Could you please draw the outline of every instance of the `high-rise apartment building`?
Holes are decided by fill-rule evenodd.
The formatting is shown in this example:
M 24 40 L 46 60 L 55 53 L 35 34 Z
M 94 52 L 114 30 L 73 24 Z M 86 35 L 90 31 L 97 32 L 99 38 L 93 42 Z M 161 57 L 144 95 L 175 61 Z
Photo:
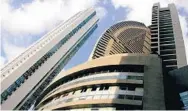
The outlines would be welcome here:
M 185 50 L 184 42 L 181 29 L 177 10 L 175 6 L 175 4 L 169 4 L 168 7 L 161 8 L 159 3 L 157 3 L 153 5 L 152 12 L 152 25 L 150 26 L 151 32 L 151 46 L 152 52 L 157 53 L 159 54 L 162 59 L 163 63 L 164 85 L 165 93 L 165 99 L 166 107 L 167 109 L 176 110 L 181 109 L 180 98 L 178 92 L 176 91 L 180 90 L 175 86 L 179 83 L 175 80 L 185 76 L 181 76 L 182 74 L 180 70 L 178 74 L 176 70 L 176 69 L 184 66 L 187 64 Z M 177 76 L 176 77 L 174 73 L 171 73 L 175 71 Z M 169 76 L 169 72 L 171 72 L 170 74 Z
M 174 4 L 169 4 L 168 7 L 162 8 L 161 8 L 159 3 L 157 3 L 153 5 L 152 14 L 152 24 L 150 28 L 151 30 L 151 47 L 152 51 L 158 53 L 161 57 L 163 59 L 163 63 L 166 68 L 167 72 L 171 70 L 179 68 L 184 66 L 187 64 L 186 61 L 185 48 L 182 33 L 178 16 L 178 13 Z
M 42 94 L 37 100 L 35 104 L 36 109 L 53 110 L 61 109 L 62 110 L 88 110 L 112 110 L 119 109 L 117 110 L 132 109 L 143 109 L 147 110 L 152 109 L 165 109 L 164 92 L 163 84 L 162 63 L 161 59 L 158 55 L 150 54 L 150 32 L 148 28 L 143 24 L 138 22 L 130 21 L 124 21 L 116 24 L 109 28 L 101 37 L 94 48 L 93 52 L 89 61 L 73 68 L 63 73 L 58 75 L 54 80 L 45 90 Z
M 90 59 L 95 59 L 103 56 L 116 54 L 127 53 L 150 53 L 151 51 L 151 39 L 150 30 L 142 23 L 134 21 L 128 21 L 124 22 L 120 22 L 112 26 L 107 30 L 105 32 L 99 39 L 91 55 Z
M 23 109 L 27 109 L 33 104 L 36 99 L 44 89 L 51 81 L 63 68 L 68 61 L 75 53 L 92 33 L 97 27 L 97 23 L 98 19 L 96 15 L 96 11 L 93 9 L 88 9 L 78 13 L 65 22 L 58 25 L 55 29 L 48 33 L 43 37 L 31 46 L 24 52 L 19 56 L 9 63 L 3 68 L 1 70 L 1 110 Z

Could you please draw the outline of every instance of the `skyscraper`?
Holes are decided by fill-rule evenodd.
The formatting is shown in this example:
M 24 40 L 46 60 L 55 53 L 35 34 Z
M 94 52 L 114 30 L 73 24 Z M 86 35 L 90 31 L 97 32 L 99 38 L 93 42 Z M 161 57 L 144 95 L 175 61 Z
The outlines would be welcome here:
M 99 39 L 92 53 L 90 58 L 93 59 L 108 55 L 118 54 L 125 53 L 149 53 L 151 52 L 151 48 L 150 39 L 151 39 L 150 30 L 142 23 L 141 23 L 134 21 L 127 21 L 125 22 L 120 22 L 112 26 L 107 30 L 105 32 Z
M 34 102 L 43 90 L 51 81 L 63 68 L 68 61 L 75 53 L 92 33 L 97 27 L 97 23 L 98 19 L 96 13 L 94 9 L 88 9 L 78 13 L 65 22 L 60 24 L 54 29 L 50 32 L 45 35 L 39 40 L 31 46 L 28 49 L 15 59 L 9 63 L 3 68 L 1 70 L 2 74 L 1 75 L 1 110 L 24 109 L 28 109 Z
M 95 46 L 90 60 L 67 71 L 63 73 L 58 75 L 46 89 L 37 100 L 35 104 L 36 109 L 44 109 L 55 110 L 59 109 L 64 110 L 80 109 L 99 110 L 112 110 L 116 109 L 120 110 L 129 109 L 165 109 L 164 92 L 163 84 L 162 63 L 161 59 L 158 55 L 150 54 L 150 32 L 148 28 L 143 24 L 138 22 L 130 21 L 125 21 L 116 24 L 109 28 L 101 37 L 98 41 L 96 46 Z
M 153 6 L 152 11 L 152 24 L 150 28 L 151 30 L 151 47 L 152 51 L 159 54 L 162 59 L 163 63 L 164 84 L 165 94 L 165 99 L 166 107 L 167 109 L 176 110 L 181 109 L 180 100 L 180 98 L 178 92 L 178 88 L 176 87 L 179 82 L 175 80 L 183 77 L 180 70 L 178 74 L 176 70 L 176 69 L 184 66 L 187 64 L 185 50 L 184 42 L 181 29 L 177 11 L 175 5 L 176 4 L 169 4 L 168 7 L 162 8 L 161 8 L 159 3 L 155 3 Z M 175 74 L 173 73 L 169 75 L 169 71 L 176 72 L 176 75 L 180 74 L 178 75 L 180 76 L 175 76 Z M 171 75 L 174 74 L 173 76 Z M 177 77 L 176 79 L 174 78 Z
M 159 3 L 157 3 L 153 5 L 152 14 L 151 36 L 151 43 L 152 41 L 151 47 L 152 51 L 157 53 L 161 56 L 163 60 L 163 64 L 165 65 L 165 69 L 168 71 L 182 67 L 186 65 L 187 64 L 186 61 L 185 48 L 182 33 L 178 16 L 178 13 L 174 4 L 169 4 L 168 7 L 162 8 L 161 8 Z

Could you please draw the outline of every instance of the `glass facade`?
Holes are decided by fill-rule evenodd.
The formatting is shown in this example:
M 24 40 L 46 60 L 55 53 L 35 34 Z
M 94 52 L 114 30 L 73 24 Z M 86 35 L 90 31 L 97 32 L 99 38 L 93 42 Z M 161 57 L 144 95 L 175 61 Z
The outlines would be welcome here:
M 187 91 L 180 93 L 181 100 L 184 106 L 182 109 L 187 110 L 188 110 L 188 91 Z

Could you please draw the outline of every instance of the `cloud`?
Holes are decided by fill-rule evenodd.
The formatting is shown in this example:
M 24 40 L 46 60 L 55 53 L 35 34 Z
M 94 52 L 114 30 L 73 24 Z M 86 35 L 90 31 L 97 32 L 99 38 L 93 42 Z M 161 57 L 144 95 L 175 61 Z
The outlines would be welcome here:
M 79 1 L 73 0 L 34 0 L 33 2 L 21 5 L 21 7 L 17 9 L 13 9 L 10 5 L 8 1 L 2 2 L 2 27 L 7 31 L 8 31 L 13 34 L 20 34 L 18 33 L 25 34 L 23 33 L 39 34 L 43 32 L 48 31 L 54 27 L 55 25 L 61 21 L 65 21 L 66 20 L 78 12 L 85 9 L 95 5 L 97 2 L 97 0 L 82 0 L 78 2 Z
M 187 58 L 187 64 L 188 62 L 188 20 L 187 22 L 186 17 L 182 16 L 179 16 L 180 22 L 180 23 L 182 30 L 184 41 L 185 47 Z
M 108 0 L 103 0 L 104 1 L 102 1 L 104 5 L 105 3 L 105 6 L 108 2 Z
M 9 61 L 13 60 L 15 58 L 24 51 L 25 51 L 26 48 L 22 47 L 17 47 L 19 46 L 14 45 L 11 43 L 5 40 L 4 41 L 3 45 L 4 43 L 4 49 L 3 47 L 6 57 L 8 60 Z
M 13 59 L 14 57 L 22 52 L 28 44 L 27 43 L 31 44 L 30 41 L 34 41 L 32 37 L 35 36 L 35 37 L 40 36 L 40 35 L 49 31 L 62 21 L 65 21 L 72 16 L 78 12 L 88 8 L 91 7 L 95 7 L 100 18 L 104 17 L 107 13 L 106 9 L 102 7 L 98 7 L 97 4 L 100 0 L 80 0 L 78 3 L 78 0 L 33 0 L 32 2 L 21 4 L 21 6 L 17 8 L 14 8 L 11 4 L 11 0 L 5 0 L 1 1 L 1 13 L 2 27 L 1 25 L 2 31 L 2 41 L 3 51 L 5 52 L 5 56 L 8 60 L 9 61 Z M 26 43 L 21 43 L 25 41 L 29 41 Z M 14 41 L 15 42 L 10 42 L 10 41 Z M 23 38 L 23 40 L 20 39 Z
M 115 8 L 124 7 L 129 8 L 130 11 L 129 12 L 127 15 L 126 20 L 133 20 L 145 23 L 146 25 L 150 25 L 151 23 L 151 10 L 154 2 L 155 3 L 160 1 L 158 0 L 112 0 L 112 2 Z M 167 4 L 166 0 L 161 0 L 160 2 L 162 6 L 165 4 Z
M 105 8 L 101 7 L 97 7 L 96 9 L 97 15 L 100 19 L 104 18 L 104 16 L 106 16 L 108 12 L 107 11 Z
M 5 58 L 2 56 L 0 56 L 0 69 L 5 63 Z
M 160 2 L 161 7 L 165 7 L 169 4 L 167 3 L 175 3 L 177 7 L 181 7 L 188 11 L 188 6 L 187 8 L 188 0 L 112 0 L 112 4 L 113 4 L 115 8 L 124 7 L 128 8 L 130 9 L 130 13 L 127 14 L 127 18 L 125 19 L 130 20 L 135 20 L 145 23 L 146 25 L 150 25 L 151 21 L 151 10 L 154 3 Z
M 182 7 L 183 8 L 184 8 L 187 13 L 188 11 L 188 7 L 187 3 L 188 5 L 188 0 L 170 0 L 170 2 L 175 3 L 178 8 Z

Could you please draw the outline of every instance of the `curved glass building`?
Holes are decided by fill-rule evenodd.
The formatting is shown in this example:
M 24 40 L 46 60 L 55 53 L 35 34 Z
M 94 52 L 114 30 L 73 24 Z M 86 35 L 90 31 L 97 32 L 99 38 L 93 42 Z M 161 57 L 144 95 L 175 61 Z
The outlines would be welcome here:
M 90 59 L 94 59 L 98 58 L 102 56 L 110 55 L 124 53 L 150 53 L 151 51 L 151 39 L 150 30 L 142 23 L 134 21 L 122 21 L 124 22 L 120 22 L 112 26 L 108 29 L 105 32 L 100 38 L 97 43 L 91 55 Z
M 162 71 L 161 62 L 160 58 L 156 55 L 138 54 L 116 54 L 91 60 L 83 64 L 77 66 L 65 72 L 66 73 L 59 74 L 45 90 L 38 100 L 35 105 L 36 109 L 43 110 L 79 110 L 113 110 L 136 109 L 165 109 L 164 97 L 163 86 Z

